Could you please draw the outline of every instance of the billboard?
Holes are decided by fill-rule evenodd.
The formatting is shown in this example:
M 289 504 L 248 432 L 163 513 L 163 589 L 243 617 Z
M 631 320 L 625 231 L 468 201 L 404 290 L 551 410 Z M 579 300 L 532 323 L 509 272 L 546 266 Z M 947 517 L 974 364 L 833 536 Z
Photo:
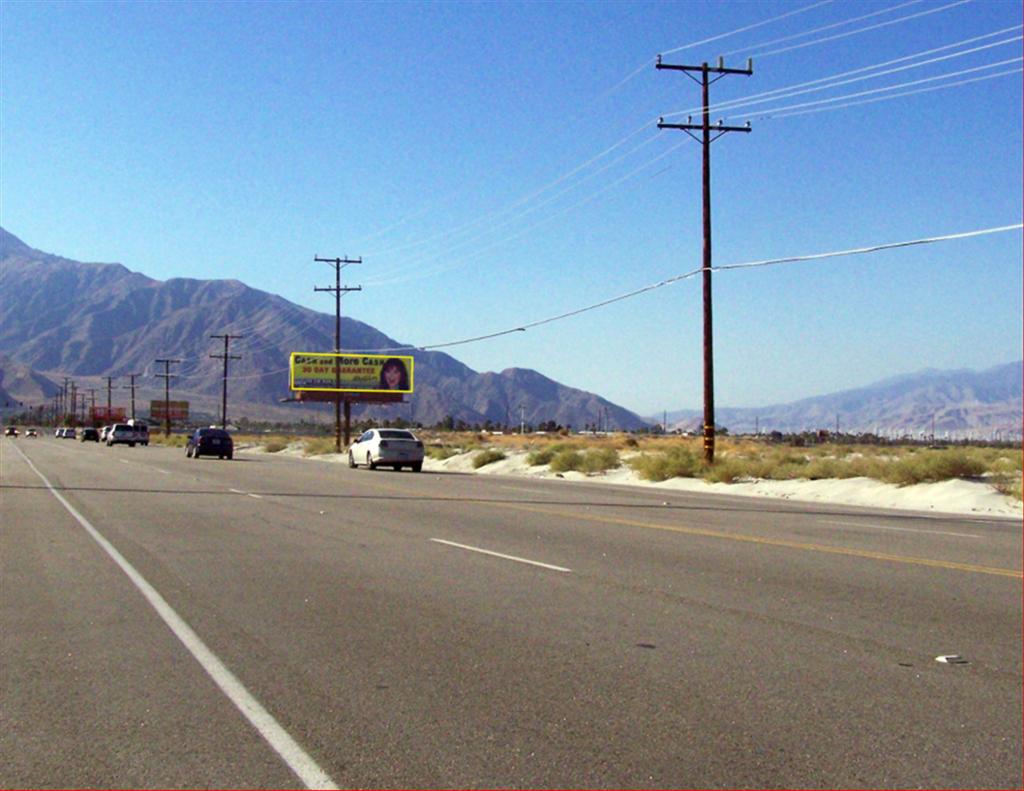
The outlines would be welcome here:
M 290 357 L 290 389 L 300 391 L 316 391 L 358 393 L 413 393 L 413 357 L 375 354 L 338 353 L 315 353 L 293 352 Z
M 150 416 L 152 420 L 156 420 L 165 421 L 169 419 L 173 421 L 187 421 L 189 418 L 189 401 L 178 401 L 152 400 L 150 403 Z
M 94 406 L 89 408 L 90 422 L 97 423 L 110 424 L 124 422 L 126 418 L 126 409 L 123 407 L 110 407 L 112 408 Z

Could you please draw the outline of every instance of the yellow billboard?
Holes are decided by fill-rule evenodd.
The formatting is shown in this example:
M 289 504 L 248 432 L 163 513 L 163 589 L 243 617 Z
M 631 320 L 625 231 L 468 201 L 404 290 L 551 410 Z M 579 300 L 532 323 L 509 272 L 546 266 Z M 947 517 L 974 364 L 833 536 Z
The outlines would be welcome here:
M 317 353 L 293 352 L 290 357 L 290 389 L 300 391 L 315 391 L 369 393 L 377 392 L 412 393 L 414 360 L 413 356 L 401 356 L 353 353 Z

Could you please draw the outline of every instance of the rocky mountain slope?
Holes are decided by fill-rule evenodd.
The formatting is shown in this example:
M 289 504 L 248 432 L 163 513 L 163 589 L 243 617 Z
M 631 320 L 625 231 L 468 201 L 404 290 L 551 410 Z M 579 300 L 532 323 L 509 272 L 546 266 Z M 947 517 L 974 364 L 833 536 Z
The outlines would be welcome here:
M 1018 361 L 981 371 L 965 370 L 942 371 L 931 369 L 887 379 L 865 387 L 806 399 L 787 404 L 745 409 L 716 409 L 716 422 L 735 433 L 774 431 L 835 430 L 837 420 L 841 431 L 851 433 L 912 434 L 945 435 L 990 434 L 999 431 L 1008 436 L 1020 436 L 1022 421 L 1022 385 L 1024 363 Z M 669 427 L 695 431 L 702 421 L 702 413 L 695 409 L 669 413 Z
M 195 408 L 218 414 L 223 374 L 222 361 L 210 356 L 224 351 L 210 335 L 226 333 L 245 336 L 231 344 L 230 353 L 241 356 L 229 369 L 229 415 L 255 418 L 296 419 L 334 419 L 330 405 L 285 405 L 280 402 L 289 396 L 287 362 L 292 351 L 330 351 L 334 344 L 334 318 L 234 281 L 181 279 L 158 281 L 116 264 L 82 263 L 34 249 L 0 228 L 0 351 L 24 369 L 56 381 L 72 376 L 80 388 L 100 389 L 104 402 L 108 375 L 117 379 L 113 404 L 125 405 L 130 374 L 136 374 L 136 400 L 141 405 L 164 396 L 157 359 L 175 359 L 172 399 L 189 399 Z M 356 418 L 370 410 L 384 417 L 404 417 L 429 426 L 450 417 L 468 424 L 518 425 L 520 416 L 533 426 L 547 421 L 579 427 L 604 421 L 614 427 L 630 429 L 646 425 L 639 416 L 596 395 L 565 386 L 534 371 L 513 368 L 499 373 L 477 373 L 445 353 L 405 350 L 415 356 L 415 392 L 408 405 L 353 408 Z M 343 317 L 341 329 L 344 349 L 367 352 L 404 346 L 368 324 Z M 11 392 L 30 402 L 44 394 L 26 386 Z

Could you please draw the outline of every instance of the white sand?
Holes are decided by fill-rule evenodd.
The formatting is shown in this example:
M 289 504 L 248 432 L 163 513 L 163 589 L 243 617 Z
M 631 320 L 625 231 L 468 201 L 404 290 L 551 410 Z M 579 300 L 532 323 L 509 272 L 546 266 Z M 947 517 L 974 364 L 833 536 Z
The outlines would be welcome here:
M 780 481 L 759 480 L 735 483 L 709 483 L 703 480 L 675 478 L 659 483 L 643 481 L 627 466 L 592 476 L 576 472 L 554 473 L 546 466 L 529 466 L 526 451 L 508 451 L 505 459 L 474 469 L 473 461 L 478 452 L 463 453 L 442 461 L 426 458 L 423 470 L 433 472 L 449 472 L 572 480 L 598 484 L 628 485 L 662 490 L 777 498 L 789 500 L 955 514 L 1023 518 L 1022 502 L 1001 494 L 986 482 L 959 480 L 900 487 L 866 478 Z M 279 454 L 303 458 L 303 442 L 294 442 Z M 328 454 L 308 457 L 312 460 L 347 463 L 347 455 Z M 238 450 L 248 453 L 263 453 L 262 448 L 240 446 Z
M 1024 513 L 1021 503 L 996 491 L 992 486 L 984 482 L 960 480 L 900 487 L 866 478 L 833 480 L 756 481 L 733 483 L 709 483 L 702 480 L 675 478 L 658 484 L 642 480 L 630 468 L 625 467 L 595 475 L 572 472 L 561 474 L 554 473 L 546 466 L 531 467 L 527 464 L 527 452 L 510 452 L 505 459 L 474 470 L 472 464 L 476 453 L 470 452 L 439 461 L 427 458 L 424 470 L 550 478 L 645 487 L 654 489 L 758 497 L 770 497 L 791 500 L 945 513 L 1013 517 L 1021 518 Z

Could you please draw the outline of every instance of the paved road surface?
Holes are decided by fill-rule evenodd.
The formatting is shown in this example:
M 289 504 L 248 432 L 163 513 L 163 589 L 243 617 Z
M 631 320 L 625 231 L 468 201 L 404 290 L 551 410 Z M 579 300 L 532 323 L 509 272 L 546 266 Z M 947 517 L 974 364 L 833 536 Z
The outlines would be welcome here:
M 49 438 L 0 439 L 0 787 L 740 787 L 1022 787 L 1022 546 L 1020 521 L 946 517 L 487 476 L 351 470 L 342 465 L 243 453 L 232 461 L 186 459 L 182 450 L 101 446 Z M 939 663 L 935 657 L 954 654 L 966 663 Z

